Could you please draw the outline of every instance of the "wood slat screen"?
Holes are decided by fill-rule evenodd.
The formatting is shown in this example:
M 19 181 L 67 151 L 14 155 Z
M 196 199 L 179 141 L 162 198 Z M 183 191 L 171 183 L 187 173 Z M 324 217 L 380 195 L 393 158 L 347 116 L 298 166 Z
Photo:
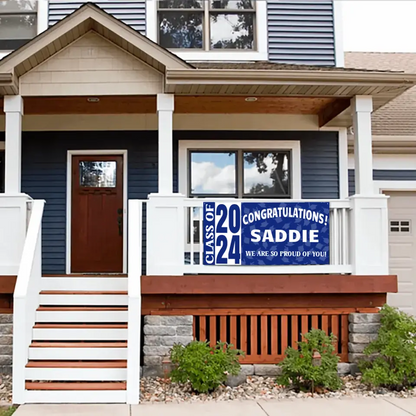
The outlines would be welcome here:
M 348 361 L 348 314 L 343 313 L 319 314 L 308 313 L 302 314 L 278 314 L 202 315 L 194 316 L 194 339 L 199 340 L 208 340 L 213 347 L 217 341 L 227 342 L 246 352 L 246 356 L 241 359 L 241 363 L 250 364 L 270 364 L 277 363 L 283 360 L 285 350 L 290 346 L 296 349 L 298 348 L 297 342 L 303 340 L 303 335 L 313 328 L 321 329 L 328 334 L 332 333 L 337 337 L 336 350 L 342 361 Z

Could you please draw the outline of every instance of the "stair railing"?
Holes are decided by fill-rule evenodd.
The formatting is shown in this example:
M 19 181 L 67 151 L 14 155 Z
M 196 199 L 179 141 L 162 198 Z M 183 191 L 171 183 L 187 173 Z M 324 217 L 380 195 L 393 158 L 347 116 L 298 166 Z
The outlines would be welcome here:
M 128 341 L 127 345 L 128 349 L 127 366 L 127 404 L 138 404 L 140 397 L 140 376 L 141 334 L 141 285 L 142 263 L 142 235 L 143 205 L 146 201 L 136 200 L 130 200 L 128 207 L 128 308 Z
M 21 259 L 14 293 L 13 330 L 13 403 L 17 404 L 21 404 L 25 403 L 25 368 L 28 362 L 29 346 L 32 340 L 32 332 L 36 317 L 36 311 L 39 306 L 39 296 L 41 288 L 42 268 L 42 220 L 45 200 L 35 200 L 32 204 L 32 210 L 25 240 Z

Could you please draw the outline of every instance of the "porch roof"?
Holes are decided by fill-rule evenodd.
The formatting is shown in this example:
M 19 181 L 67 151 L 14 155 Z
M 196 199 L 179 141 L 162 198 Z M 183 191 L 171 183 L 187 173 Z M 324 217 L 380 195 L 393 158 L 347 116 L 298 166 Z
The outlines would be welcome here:
M 298 65 L 277 64 L 269 62 L 219 63 L 202 62 L 190 64 L 155 43 L 91 3 L 87 3 L 69 16 L 0 61 L 0 95 L 12 95 L 21 93 L 19 78 L 52 57 L 89 32 L 94 32 L 154 69 L 163 76 L 163 92 L 187 96 L 215 96 L 224 100 L 239 96 L 261 96 L 279 100 L 289 97 L 299 100 L 299 108 L 307 99 L 331 99 L 319 109 L 319 126 L 351 126 L 349 99 L 356 95 L 373 95 L 374 109 L 378 109 L 410 88 L 416 83 L 416 74 L 397 72 Z M 113 95 L 123 96 L 126 92 L 114 91 Z M 256 114 L 261 112 L 258 102 Z

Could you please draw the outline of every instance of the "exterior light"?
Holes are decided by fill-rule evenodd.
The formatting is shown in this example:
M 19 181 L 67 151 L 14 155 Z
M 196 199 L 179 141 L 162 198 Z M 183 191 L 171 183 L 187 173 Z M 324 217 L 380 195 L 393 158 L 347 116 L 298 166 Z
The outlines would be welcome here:
M 96 103 L 100 101 L 101 100 L 97 97 L 89 97 L 88 96 L 87 101 L 91 103 Z
M 312 360 L 312 365 L 313 367 L 317 367 L 321 366 L 322 362 L 322 358 L 319 352 L 315 350 L 313 353 Z
M 170 356 L 165 356 L 162 361 L 162 368 L 164 376 L 165 381 L 166 380 L 170 377 L 168 377 L 171 370 L 171 361 L 169 357 Z
M 246 97 L 245 100 L 247 102 L 254 102 L 258 100 L 258 98 L 256 97 Z

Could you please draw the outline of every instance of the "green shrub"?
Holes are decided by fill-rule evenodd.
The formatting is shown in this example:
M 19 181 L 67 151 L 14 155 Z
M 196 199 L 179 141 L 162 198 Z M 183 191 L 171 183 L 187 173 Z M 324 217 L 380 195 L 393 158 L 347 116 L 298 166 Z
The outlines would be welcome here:
M 185 346 L 177 344 L 171 349 L 171 361 L 174 367 L 171 373 L 171 377 L 172 381 L 181 383 L 190 382 L 194 390 L 200 393 L 205 393 L 214 390 L 226 380 L 228 375 L 238 375 L 240 370 L 239 357 L 244 354 L 242 351 L 230 348 L 233 346 L 225 343 L 219 343 L 214 347 L 210 347 L 208 342 L 197 341 L 193 341 Z
M 334 390 L 340 389 L 341 383 L 337 373 L 337 365 L 339 358 L 335 353 L 334 343 L 336 342 L 336 337 L 332 334 L 328 337 L 323 330 L 313 329 L 304 335 L 305 341 L 298 342 L 298 351 L 290 347 L 286 350 L 286 356 L 280 365 L 282 369 L 282 375 L 277 379 L 278 383 L 288 387 L 292 387 L 298 390 L 314 390 L 316 387 Z M 318 366 L 314 366 L 312 360 L 315 350 L 321 355 L 321 364 Z
M 416 322 L 415 318 L 390 306 L 384 305 L 380 312 L 381 316 L 381 327 L 378 334 L 378 339 L 370 344 L 365 350 L 364 353 L 369 356 L 375 354 L 369 361 L 367 360 L 360 363 L 360 368 L 363 375 L 363 381 L 374 386 L 381 386 L 394 389 L 399 389 L 409 387 L 412 383 L 416 381 Z

